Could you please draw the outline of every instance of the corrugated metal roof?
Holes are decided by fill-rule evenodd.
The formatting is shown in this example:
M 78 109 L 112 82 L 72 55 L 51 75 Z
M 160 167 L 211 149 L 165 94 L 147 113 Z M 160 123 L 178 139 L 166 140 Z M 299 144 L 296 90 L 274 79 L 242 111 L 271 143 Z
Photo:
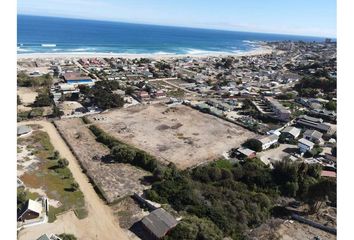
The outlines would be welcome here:
M 147 216 L 143 218 L 142 222 L 145 226 L 147 228 L 153 233 L 156 237 L 161 238 L 171 229 L 176 226 L 178 222 L 176 220 L 173 216 L 161 208 L 160 208 L 153 211 Z

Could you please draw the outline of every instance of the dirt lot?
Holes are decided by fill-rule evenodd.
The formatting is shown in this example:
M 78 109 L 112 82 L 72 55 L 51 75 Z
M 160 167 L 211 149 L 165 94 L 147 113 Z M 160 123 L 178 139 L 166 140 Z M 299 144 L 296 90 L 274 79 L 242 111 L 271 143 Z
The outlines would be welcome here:
M 324 240 L 335 240 L 336 236 L 316 228 L 294 221 L 290 220 L 274 219 L 270 219 L 259 227 L 255 229 L 249 233 L 249 239 L 253 240 L 264 239 L 268 239 L 291 240 L 313 240 L 317 236 Z
M 35 100 L 35 99 L 38 94 L 33 88 L 27 87 L 18 87 L 17 89 L 17 93 L 19 96 L 21 100 L 22 104 L 26 106 L 32 104 Z
M 291 152 L 297 152 L 298 150 L 297 146 L 296 145 L 284 144 L 280 144 L 280 146 L 276 148 L 272 149 L 268 149 L 268 150 L 257 153 L 257 155 L 265 164 L 272 163 L 279 161 L 281 161 L 284 157 L 289 156 Z
M 81 119 L 76 118 L 74 119 L 65 119 L 54 122 L 74 152 L 84 169 L 87 169 L 87 174 L 95 183 L 99 187 L 105 198 L 110 203 L 111 203 L 121 198 L 134 193 L 135 192 L 139 193 L 148 187 L 148 186 L 142 184 L 143 177 L 149 175 L 149 173 L 128 164 L 118 163 L 105 163 L 101 162 L 101 158 L 105 156 L 109 153 L 109 149 L 96 141 L 94 136 L 81 120 Z
M 202 113 L 183 105 L 173 107 L 169 107 L 163 104 L 155 104 L 146 106 L 135 106 L 130 108 L 111 111 L 103 114 L 89 116 L 90 120 L 108 133 L 125 142 L 133 145 L 148 152 L 164 162 L 173 162 L 179 168 L 184 169 L 208 161 L 213 160 L 232 148 L 238 146 L 247 139 L 255 136 L 255 134 L 243 128 L 210 115 Z

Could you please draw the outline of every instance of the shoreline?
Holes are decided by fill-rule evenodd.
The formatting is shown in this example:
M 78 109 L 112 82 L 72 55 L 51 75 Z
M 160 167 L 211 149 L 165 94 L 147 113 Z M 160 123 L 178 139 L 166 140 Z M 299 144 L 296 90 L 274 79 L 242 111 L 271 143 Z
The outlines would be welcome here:
M 208 53 L 192 54 L 135 54 L 113 53 L 98 53 L 94 52 L 90 53 L 89 52 L 81 53 L 75 52 L 77 53 L 69 53 L 65 52 L 59 53 L 29 53 L 17 54 L 17 60 L 40 59 L 66 59 L 71 60 L 69 59 L 86 58 L 112 58 L 110 57 L 119 58 L 124 58 L 128 59 L 143 58 L 158 59 L 181 58 L 189 57 L 196 58 L 221 57 L 230 56 L 236 57 L 249 56 L 264 55 L 273 53 L 273 48 L 266 46 L 262 46 L 260 47 L 249 51 L 241 52 L 217 52 L 213 53 L 209 52 Z

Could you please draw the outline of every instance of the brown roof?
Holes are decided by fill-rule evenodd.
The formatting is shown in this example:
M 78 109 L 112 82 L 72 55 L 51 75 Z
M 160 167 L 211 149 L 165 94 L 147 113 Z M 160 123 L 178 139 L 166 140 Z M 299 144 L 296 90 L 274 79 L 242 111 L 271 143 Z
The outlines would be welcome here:
M 63 76 L 66 81 L 71 80 L 77 80 L 90 79 L 90 77 L 88 76 L 81 76 L 80 73 L 74 72 L 71 72 L 63 74 Z

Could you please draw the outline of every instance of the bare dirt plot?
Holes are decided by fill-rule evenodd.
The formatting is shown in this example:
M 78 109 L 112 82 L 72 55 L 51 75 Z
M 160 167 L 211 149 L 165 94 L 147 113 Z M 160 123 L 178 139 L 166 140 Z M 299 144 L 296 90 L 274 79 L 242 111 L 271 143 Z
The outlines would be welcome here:
M 283 160 L 285 157 L 289 156 L 291 152 L 297 152 L 298 150 L 297 146 L 296 145 L 286 144 L 280 144 L 279 147 L 272 149 L 268 149 L 268 150 L 257 153 L 257 156 L 266 164 L 272 163 Z
M 90 116 L 89 119 L 105 131 L 120 140 L 144 150 L 155 156 L 162 162 L 173 162 L 178 167 L 183 169 L 209 161 L 213 160 L 232 148 L 238 146 L 247 139 L 255 136 L 255 134 L 241 127 L 210 115 L 202 113 L 186 106 L 182 105 L 174 107 L 169 107 L 163 104 L 156 104 L 147 106 L 136 106 L 125 109 L 111 111 L 103 114 Z
M 128 195 L 132 195 L 135 192 L 139 193 L 148 187 L 142 184 L 142 179 L 146 176 L 151 174 L 128 164 L 118 163 L 104 163 L 100 160 L 109 153 L 109 149 L 96 141 L 94 136 L 79 118 L 72 119 L 65 119 L 55 122 L 56 125 L 61 133 L 69 144 L 83 167 L 87 172 L 87 174 L 99 188 L 107 201 L 111 203 L 119 199 Z
M 249 239 L 253 240 L 264 239 L 270 239 L 293 240 L 302 240 L 306 239 L 313 240 L 317 235 L 321 239 L 332 240 L 336 239 L 336 236 L 319 229 L 294 221 L 290 220 L 274 219 L 270 219 L 265 223 L 260 226 L 249 233 Z
M 22 104 L 26 106 L 33 103 L 34 102 L 36 97 L 38 94 L 33 88 L 27 87 L 18 87 L 17 89 L 17 93 L 19 96 L 21 100 Z

